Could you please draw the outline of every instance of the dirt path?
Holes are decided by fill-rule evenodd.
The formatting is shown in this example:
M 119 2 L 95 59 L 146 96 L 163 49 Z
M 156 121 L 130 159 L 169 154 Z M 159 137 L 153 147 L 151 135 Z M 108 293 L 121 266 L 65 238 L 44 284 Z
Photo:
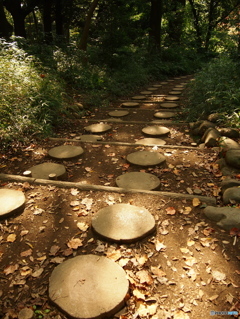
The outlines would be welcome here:
M 204 216 L 203 209 L 208 203 L 222 205 L 219 189 L 222 176 L 215 164 L 217 156 L 213 149 L 199 149 L 191 136 L 187 125 L 181 115 L 185 100 L 185 89 L 180 96 L 176 108 L 162 108 L 161 104 L 169 93 L 177 86 L 189 81 L 192 77 L 172 79 L 144 99 L 137 108 L 123 108 L 121 104 L 131 100 L 124 99 L 106 109 L 96 109 L 94 113 L 82 119 L 72 121 L 71 127 L 63 127 L 54 138 L 30 145 L 20 152 L 1 158 L 1 187 L 24 191 L 27 201 L 23 214 L 0 221 L 0 316 L 7 319 L 18 318 L 20 310 L 28 308 L 34 311 L 33 318 L 68 318 L 48 301 L 48 282 L 53 269 L 59 264 L 75 256 L 86 254 L 106 256 L 120 265 L 127 273 L 130 283 L 129 294 L 126 299 L 126 307 L 116 317 L 121 319 L 144 318 L 159 319 L 172 318 L 179 319 L 224 318 L 224 314 L 216 313 L 222 311 L 240 311 L 239 266 L 240 254 L 239 241 Z M 99 238 L 90 227 L 92 219 L 100 209 L 118 203 L 124 203 L 147 208 L 154 217 L 156 224 L 156 233 L 142 240 L 129 244 L 108 242 Z M 119 176 L 132 172 L 140 172 L 154 175 L 159 179 L 160 185 L 157 190 L 129 190 L 116 188 L 116 180 Z M 46 162 L 63 164 L 66 169 L 65 181 L 49 181 L 23 177 L 23 172 L 34 166 Z M 148 167 L 132 165 L 127 160 L 128 155 L 137 151 L 152 151 L 164 156 L 167 160 L 162 164 Z M 166 141 L 166 145 L 136 145 L 136 141 L 148 137 L 141 130 L 150 125 L 162 125 L 170 130 L 168 135 L 158 137 Z M 81 146 L 85 152 L 79 157 L 71 160 L 61 160 L 51 159 L 46 153 L 52 148 L 63 144 Z M 101 134 L 101 140 L 92 142 L 80 142 L 81 135 L 86 134 L 85 126 L 103 122 L 111 126 L 111 130 Z M 173 119 L 160 119 L 153 116 L 157 112 L 172 112 L 179 114 Z M 121 118 L 110 117 L 108 113 L 114 110 L 128 110 L 129 114 Z M 136 92 L 146 91 L 147 87 Z

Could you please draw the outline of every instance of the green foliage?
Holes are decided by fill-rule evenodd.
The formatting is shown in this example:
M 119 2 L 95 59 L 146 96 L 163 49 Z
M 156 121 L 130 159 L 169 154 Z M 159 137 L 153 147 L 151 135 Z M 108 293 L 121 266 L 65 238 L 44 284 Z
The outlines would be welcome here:
M 0 110 L 1 114 L 0 133 L 1 141 L 5 144 L 12 141 L 20 142 L 29 140 L 34 134 L 46 134 L 51 130 L 51 126 L 58 120 L 56 116 L 63 104 L 61 82 L 56 80 L 48 71 L 40 68 L 40 64 L 34 57 L 27 54 L 24 50 L 20 49 L 16 42 L 11 42 L 7 43 L 1 40 L 0 45 L 1 62 L 0 65 L 0 85 L 2 89 L 0 97 Z
M 224 55 L 217 58 L 204 67 L 202 71 L 198 73 L 195 79 L 190 86 L 190 92 L 189 94 L 190 106 L 188 110 L 190 119 L 197 119 L 211 113 L 217 112 L 225 114 L 225 118 L 227 118 L 237 126 L 240 126 L 239 120 L 240 106 L 240 80 L 239 63 L 238 61 L 234 61 L 228 56 Z

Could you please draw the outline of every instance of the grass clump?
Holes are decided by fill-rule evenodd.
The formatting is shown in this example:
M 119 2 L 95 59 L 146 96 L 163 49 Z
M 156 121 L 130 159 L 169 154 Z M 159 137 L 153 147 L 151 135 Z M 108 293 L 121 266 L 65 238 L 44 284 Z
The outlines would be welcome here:
M 228 56 L 221 56 L 208 63 L 196 76 L 194 81 L 190 85 L 188 114 L 189 120 L 196 120 L 200 118 L 203 118 L 212 113 L 221 113 L 225 121 L 229 122 L 233 126 L 240 127 L 239 117 L 240 119 L 240 68 L 239 61 L 234 61 Z
M 18 46 L 17 42 L 6 42 L 0 39 L 0 86 L 2 91 L 0 97 L 0 110 L 1 114 L 0 131 L 1 144 L 5 146 L 9 143 L 16 143 L 28 141 L 33 135 L 40 134 L 48 134 L 51 129 L 53 124 L 57 122 L 56 114 L 59 112 L 63 105 L 61 81 L 55 79 L 53 75 L 47 69 L 43 69 L 41 63 L 35 58 L 27 53 Z

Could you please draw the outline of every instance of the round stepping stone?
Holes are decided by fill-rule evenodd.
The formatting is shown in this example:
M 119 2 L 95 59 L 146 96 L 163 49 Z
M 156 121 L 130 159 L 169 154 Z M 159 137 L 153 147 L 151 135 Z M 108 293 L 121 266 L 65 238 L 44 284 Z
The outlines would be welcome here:
M 32 167 L 28 170 L 31 172 L 31 176 L 34 178 L 39 179 L 49 179 L 49 175 L 52 174 L 54 174 L 56 178 L 63 177 L 66 173 L 65 167 L 63 165 L 49 162 L 45 163 L 43 163 Z
M 48 153 L 50 157 L 58 159 L 62 159 L 62 160 L 74 158 L 80 156 L 84 152 L 83 148 L 79 146 L 67 145 L 63 145 L 61 146 L 55 147 L 51 149 L 50 149 Z
M 139 107 L 140 104 L 136 102 L 125 102 L 123 103 L 122 103 L 121 107 L 132 108 Z
M 169 129 L 163 126 L 160 126 L 154 125 L 152 126 L 148 126 L 142 129 L 142 132 L 148 135 L 156 136 L 159 135 L 165 135 L 169 133 L 170 131 Z
M 143 138 L 145 139 L 141 139 L 137 141 L 136 140 L 136 144 L 151 145 L 151 144 L 154 145 L 165 145 L 166 143 L 167 142 L 163 140 L 158 138 Z
M 112 111 L 108 113 L 110 116 L 115 117 L 123 117 L 129 114 L 129 112 L 124 110 L 114 110 L 116 111 Z
M 156 112 L 154 115 L 154 117 L 163 119 L 166 118 L 171 118 L 176 116 L 177 114 L 174 112 L 169 112 L 159 111 L 160 112 Z
M 225 159 L 226 161 L 229 165 L 234 167 L 240 169 L 240 150 L 236 149 L 231 149 L 227 151 Z
M 175 101 L 179 100 L 179 97 L 177 96 L 166 96 L 165 99 L 167 101 Z
M 85 129 L 85 130 L 92 133 L 103 133 L 108 131 L 111 130 L 111 126 L 107 124 L 101 123 L 96 123 L 98 124 L 93 124 L 83 128 Z
M 112 240 L 118 242 L 131 242 L 139 240 L 152 233 L 155 229 L 155 221 L 153 217 L 147 209 L 128 204 L 114 204 L 116 205 L 111 205 L 102 209 L 100 209 L 92 221 L 92 226 L 95 232 L 99 235 L 109 240 Z
M 176 85 L 175 88 L 177 88 L 180 89 L 178 88 L 184 89 L 185 87 L 185 85 L 179 84 L 180 85 Z
M 156 84 L 152 86 L 155 88 L 161 88 L 163 86 L 160 84 Z
M 176 103 L 167 102 L 165 103 L 161 103 L 160 106 L 164 108 L 174 108 L 178 107 L 178 104 Z
M 182 94 L 182 91 L 170 91 L 169 94 L 172 95 L 178 95 Z
M 153 93 L 149 91 L 143 91 L 139 93 L 142 93 L 140 94 L 147 95 L 151 95 Z
M 128 189 L 135 189 L 150 190 L 154 190 L 158 188 L 160 184 L 160 180 L 155 176 L 151 174 L 142 172 L 129 172 L 131 173 L 126 173 L 116 178 L 116 183 L 118 187 Z
M 161 83 L 161 85 L 169 84 L 167 83 L 169 82 L 164 81 L 159 83 Z
M 184 89 L 184 87 L 176 87 L 171 90 L 175 91 L 183 91 Z
M 1 202 L 0 209 L 0 217 L 4 217 L 20 212 L 24 209 L 26 199 L 24 193 L 20 191 L 8 189 L 0 189 L 0 204 Z
M 137 151 L 127 155 L 126 160 L 130 163 L 136 165 L 148 167 L 146 166 L 153 166 L 158 165 L 164 162 L 166 159 L 163 155 L 155 152 L 145 151 Z
M 146 97 L 142 95 L 137 95 L 139 96 L 133 96 L 132 99 L 135 100 L 142 100 L 146 98 Z
M 83 135 L 76 137 L 76 139 L 81 141 L 84 142 L 96 142 L 103 139 L 101 138 L 103 137 L 96 135 L 92 135 L 88 134 L 90 135 Z
M 117 264 L 111 260 L 105 257 L 96 255 L 82 255 L 70 259 L 57 266 L 53 271 L 50 277 L 49 284 L 49 297 L 53 303 L 69 316 L 78 319 L 85 319 L 104 318 L 112 316 L 116 313 L 123 307 L 125 303 L 124 299 L 129 289 L 129 283 L 126 277 L 125 271 Z

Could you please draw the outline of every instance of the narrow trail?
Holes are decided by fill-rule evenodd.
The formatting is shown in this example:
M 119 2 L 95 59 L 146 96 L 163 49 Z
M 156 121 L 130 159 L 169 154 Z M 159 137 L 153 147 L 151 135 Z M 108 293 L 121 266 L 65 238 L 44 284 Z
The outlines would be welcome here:
M 186 85 L 193 77 L 185 76 L 154 84 L 145 88 L 132 97 L 122 99 L 108 108 L 97 108 L 86 117 L 74 120 L 71 128 L 59 130 L 58 136 L 42 141 L 39 145 L 29 145 L 22 153 L 1 162 L 0 180 L 1 184 L 0 194 L 2 203 L 14 202 L 13 207 L 1 212 L 0 262 L 0 315 L 7 319 L 12 318 L 28 319 L 33 318 L 59 319 L 72 317 L 77 318 L 118 318 L 122 319 L 139 318 L 167 319 L 212 318 L 223 318 L 222 314 L 238 318 L 240 289 L 239 284 L 239 269 L 240 252 L 238 240 L 204 216 L 203 207 L 221 205 L 220 187 L 221 175 L 216 167 L 217 153 L 211 148 L 200 149 L 189 133 L 189 126 L 180 115 L 184 109 Z M 5 194 L 5 189 L 18 192 L 14 194 Z M 233 313 L 220 313 L 220 311 L 233 311 Z

